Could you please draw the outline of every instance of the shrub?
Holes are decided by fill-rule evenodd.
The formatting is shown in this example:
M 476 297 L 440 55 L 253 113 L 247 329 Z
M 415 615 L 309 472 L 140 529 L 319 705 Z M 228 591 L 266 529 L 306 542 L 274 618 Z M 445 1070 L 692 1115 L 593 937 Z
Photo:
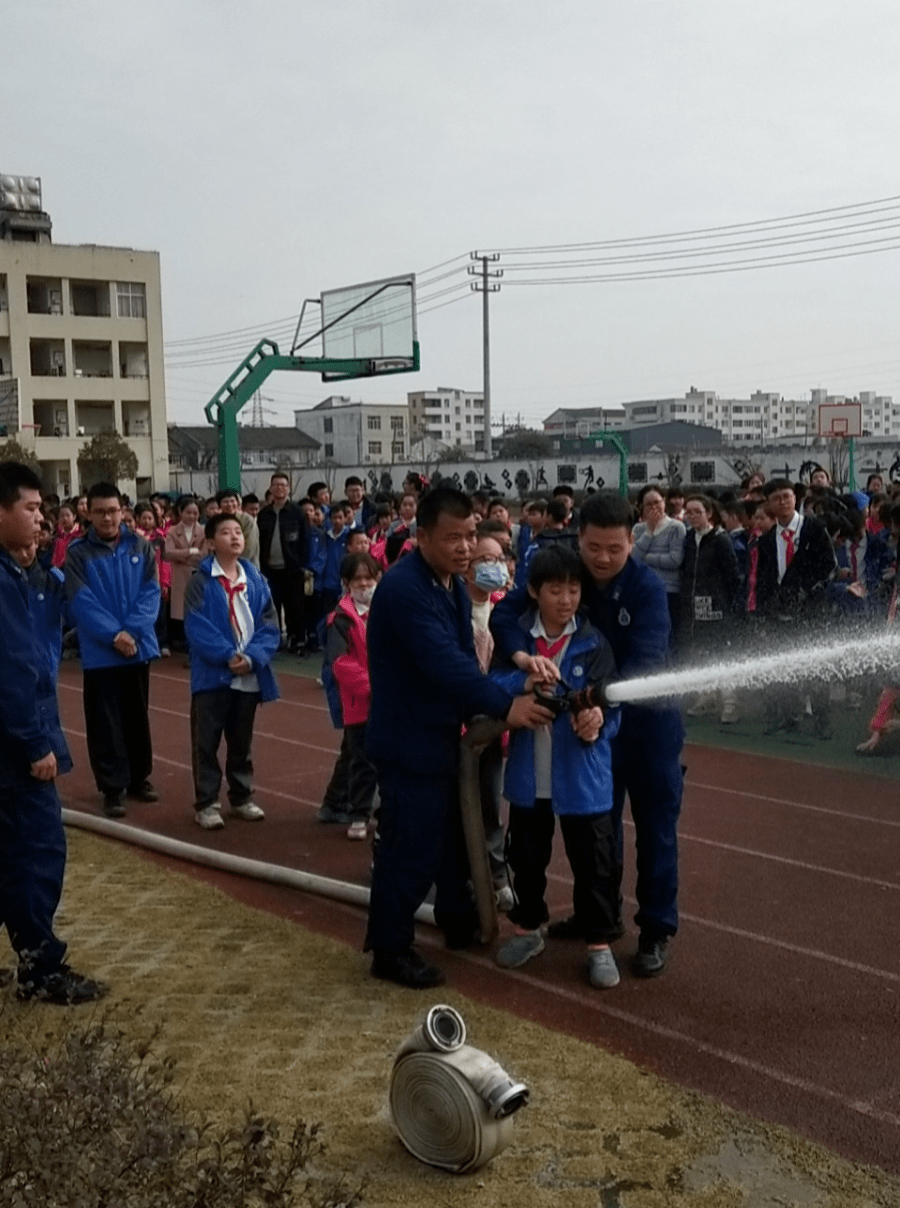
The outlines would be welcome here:
M 278 1124 L 261 1116 L 249 1103 L 239 1124 L 224 1128 L 183 1110 L 173 1089 L 174 1061 L 153 1056 L 154 1037 L 136 1046 L 113 1024 L 105 1020 L 69 1032 L 41 1053 L 11 1045 L 0 1049 L 0 1203 L 11 1208 L 164 1208 L 348 1208 L 358 1204 L 361 1189 L 325 1181 L 308 1168 L 324 1151 L 319 1125 L 298 1120 L 283 1138 Z

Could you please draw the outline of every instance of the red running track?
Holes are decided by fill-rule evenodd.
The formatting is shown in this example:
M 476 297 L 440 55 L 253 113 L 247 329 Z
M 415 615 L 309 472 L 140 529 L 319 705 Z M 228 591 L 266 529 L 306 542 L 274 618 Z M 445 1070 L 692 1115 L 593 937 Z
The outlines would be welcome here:
M 900 912 L 900 815 L 897 790 L 889 780 L 778 759 L 691 745 L 680 835 L 682 925 L 663 978 L 641 982 L 627 973 L 635 929 L 617 947 L 623 983 L 610 993 L 591 990 L 584 977 L 581 945 L 551 941 L 542 956 L 517 973 L 497 969 L 486 950 L 438 955 L 452 986 L 479 1000 L 623 1054 L 648 1069 L 754 1115 L 785 1124 L 851 1158 L 900 1174 L 900 951 L 893 928 Z M 348 842 L 341 828 L 323 826 L 314 819 L 339 741 L 312 679 L 282 674 L 283 700 L 259 712 L 256 739 L 257 799 L 268 815 L 260 825 L 229 821 L 221 832 L 202 832 L 193 822 L 188 725 L 188 678 L 178 659 L 154 666 L 151 684 L 151 721 L 156 751 L 154 781 L 163 796 L 159 805 L 131 804 L 126 822 L 193 843 L 366 885 L 370 859 L 369 845 Z M 247 902 L 349 942 L 362 980 L 368 964 L 360 951 L 365 915 L 356 908 L 175 861 L 162 860 Z M 60 686 L 61 707 L 77 766 L 59 785 L 67 807 L 97 813 L 101 807 L 86 763 L 78 668 L 64 663 Z M 560 845 L 551 872 L 548 903 L 555 917 L 569 912 L 572 881 Z M 633 906 L 633 850 L 626 852 L 626 900 Z M 439 946 L 438 934 L 422 927 L 420 943 Z

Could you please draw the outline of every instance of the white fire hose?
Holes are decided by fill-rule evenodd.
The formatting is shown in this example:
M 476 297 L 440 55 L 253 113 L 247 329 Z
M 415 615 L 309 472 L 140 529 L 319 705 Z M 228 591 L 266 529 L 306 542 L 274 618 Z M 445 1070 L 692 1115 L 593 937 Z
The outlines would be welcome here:
M 524 1084 L 514 1082 L 498 1063 L 485 1053 L 465 1044 L 466 1030 L 462 1017 L 451 1006 L 437 1005 L 430 1010 L 423 1024 L 402 1044 L 396 1056 L 390 1084 L 390 1108 L 401 1141 L 414 1156 L 424 1162 L 459 1174 L 480 1168 L 508 1146 L 512 1138 L 514 1113 L 528 1102 L 529 1092 Z

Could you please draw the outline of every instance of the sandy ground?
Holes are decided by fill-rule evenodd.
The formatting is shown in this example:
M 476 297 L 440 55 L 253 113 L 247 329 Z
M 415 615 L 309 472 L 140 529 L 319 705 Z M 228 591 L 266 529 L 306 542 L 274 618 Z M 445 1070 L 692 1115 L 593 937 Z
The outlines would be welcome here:
M 364 1204 L 538 1208 L 675 1208 L 784 1208 L 789 1205 L 853 1208 L 900 1204 L 900 1182 L 876 1169 L 853 1165 L 786 1131 L 751 1119 L 662 1081 L 603 1050 L 474 1003 L 447 988 L 426 996 L 372 980 L 362 953 L 240 904 L 179 873 L 171 872 L 110 841 L 71 830 L 69 869 L 58 929 L 77 968 L 107 980 L 114 990 L 103 1006 L 74 1009 L 15 1003 L 8 989 L 0 1007 L 0 1042 L 45 1036 L 102 1010 L 137 1037 L 162 1024 L 158 1052 L 177 1058 L 176 1083 L 186 1104 L 235 1122 L 248 1100 L 287 1126 L 298 1116 L 322 1123 L 332 1170 L 365 1185 Z M 406 1152 L 392 1130 L 386 1101 L 394 1050 L 436 1001 L 447 1001 L 464 1015 L 471 1043 L 489 1053 L 532 1090 L 532 1102 L 516 1116 L 513 1144 L 487 1166 L 471 1175 L 453 1175 L 424 1166 Z

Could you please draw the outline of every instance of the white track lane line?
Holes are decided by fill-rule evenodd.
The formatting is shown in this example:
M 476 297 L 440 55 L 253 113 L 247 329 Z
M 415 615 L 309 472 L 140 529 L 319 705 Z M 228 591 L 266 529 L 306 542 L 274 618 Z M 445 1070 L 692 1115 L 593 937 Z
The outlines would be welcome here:
M 298 701 L 290 700 L 282 696 L 277 703 L 281 703 L 297 707 L 315 710 L 326 713 L 329 713 L 327 706 L 314 704 Z M 163 680 L 189 687 L 189 680 L 154 671 L 152 674 L 152 680 Z M 293 678 L 305 678 L 303 677 L 290 677 Z
M 746 790 L 741 790 L 717 785 L 713 785 L 687 780 L 686 787 L 745 797 L 752 800 L 794 808 L 840 818 L 896 828 L 900 828 L 900 820 L 873 817 L 820 806 L 767 796 Z M 886 787 L 893 783 L 885 780 Z

